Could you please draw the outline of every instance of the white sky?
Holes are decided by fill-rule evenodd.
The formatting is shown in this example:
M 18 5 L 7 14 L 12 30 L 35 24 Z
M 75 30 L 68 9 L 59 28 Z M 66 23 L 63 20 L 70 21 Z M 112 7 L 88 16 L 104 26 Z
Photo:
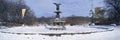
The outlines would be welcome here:
M 89 12 L 90 14 L 89 10 L 91 9 L 92 0 L 26 0 L 26 3 L 29 7 L 30 5 L 30 8 L 34 11 L 36 16 L 39 17 L 44 16 L 48 17 L 46 16 L 53 16 L 56 14 L 54 13 L 56 6 L 52 3 L 58 2 L 56 3 L 60 3 L 63 5 L 59 6 L 62 8 L 60 8 L 62 12 L 61 15 L 63 17 L 74 15 L 79 16 L 90 16 Z M 93 0 L 93 7 L 103 7 L 104 5 L 104 4 L 103 0 Z

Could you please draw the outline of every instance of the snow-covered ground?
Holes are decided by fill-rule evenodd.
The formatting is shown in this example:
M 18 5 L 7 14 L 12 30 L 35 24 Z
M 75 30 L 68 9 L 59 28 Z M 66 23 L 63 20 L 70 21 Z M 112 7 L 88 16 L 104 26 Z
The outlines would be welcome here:
M 5 29 L 1 29 L 0 35 L 0 40 L 120 40 L 120 36 L 119 33 L 120 35 L 119 29 L 120 31 L 120 27 L 115 27 L 113 31 L 102 32 L 87 34 L 82 34 L 68 35 L 54 36 L 41 35 L 35 34 L 37 35 L 30 35 L 18 34 L 20 35 L 16 34 L 2 33 L 1 32 L 5 32 L 20 33 L 57 33 L 55 34 L 60 33 L 65 33 L 63 32 L 69 33 L 74 32 L 72 33 L 79 32 L 87 32 L 92 31 L 90 32 L 95 31 L 105 31 L 105 29 L 103 28 L 99 28 L 98 26 L 92 27 L 87 27 L 89 26 L 84 27 L 76 26 L 69 26 L 65 27 L 68 29 L 64 30 L 50 30 L 43 28 L 45 27 L 39 26 L 34 27 L 30 26 L 32 27 L 17 27 Z

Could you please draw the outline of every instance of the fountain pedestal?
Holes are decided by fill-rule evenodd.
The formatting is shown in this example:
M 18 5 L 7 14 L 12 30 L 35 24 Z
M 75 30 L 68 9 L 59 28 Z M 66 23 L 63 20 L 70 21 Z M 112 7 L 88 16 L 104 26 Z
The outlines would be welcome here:
M 52 24 L 50 28 L 49 26 L 50 30 L 65 30 L 65 26 L 63 25 L 65 25 L 65 21 L 63 19 L 57 18 L 53 20 L 51 24 Z

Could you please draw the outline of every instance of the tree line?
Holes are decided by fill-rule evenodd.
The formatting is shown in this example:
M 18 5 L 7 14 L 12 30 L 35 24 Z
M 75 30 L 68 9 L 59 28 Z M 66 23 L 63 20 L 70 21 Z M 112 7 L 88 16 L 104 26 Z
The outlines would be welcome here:
M 65 20 L 65 24 L 78 25 L 79 24 L 80 25 L 88 23 L 90 23 L 91 19 L 90 21 L 90 17 L 86 17 L 78 16 L 72 16 L 74 15 L 67 17 L 60 18 L 64 20 Z M 56 18 L 52 17 L 46 17 L 42 16 L 44 17 L 37 18 L 37 21 L 40 23 L 44 23 L 49 24 L 53 18 L 54 19 Z

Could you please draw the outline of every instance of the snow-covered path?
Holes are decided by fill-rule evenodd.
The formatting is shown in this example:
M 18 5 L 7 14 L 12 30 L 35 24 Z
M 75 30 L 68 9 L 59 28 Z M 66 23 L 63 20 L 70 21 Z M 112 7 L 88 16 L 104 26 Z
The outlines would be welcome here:
M 97 33 L 87 34 L 83 34 L 69 35 L 65 35 L 57 36 L 53 36 L 39 35 L 24 35 L 10 34 L 4 33 L 0 33 L 0 40 L 120 40 L 120 34 L 119 36 L 120 32 L 120 27 L 116 27 L 113 31 L 103 32 Z

